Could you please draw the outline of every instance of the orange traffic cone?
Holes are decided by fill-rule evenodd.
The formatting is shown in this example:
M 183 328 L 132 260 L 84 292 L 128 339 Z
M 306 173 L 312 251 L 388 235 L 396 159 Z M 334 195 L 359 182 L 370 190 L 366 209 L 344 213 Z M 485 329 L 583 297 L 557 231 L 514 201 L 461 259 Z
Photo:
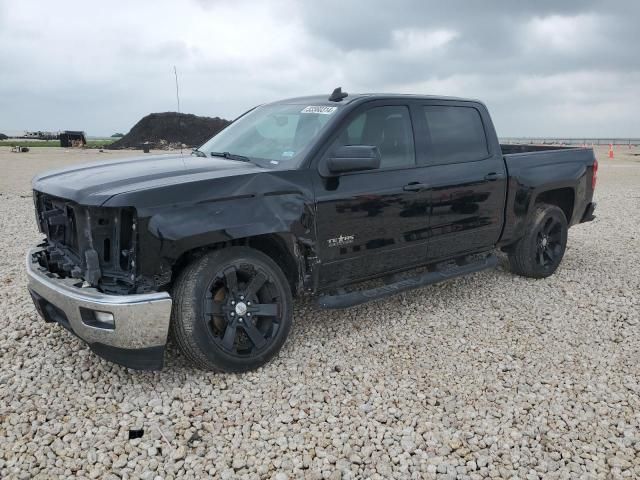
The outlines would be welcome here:
M 611 144 L 609 144 L 609 152 L 608 156 L 611 160 L 612 159 L 614 158 L 613 145 Z

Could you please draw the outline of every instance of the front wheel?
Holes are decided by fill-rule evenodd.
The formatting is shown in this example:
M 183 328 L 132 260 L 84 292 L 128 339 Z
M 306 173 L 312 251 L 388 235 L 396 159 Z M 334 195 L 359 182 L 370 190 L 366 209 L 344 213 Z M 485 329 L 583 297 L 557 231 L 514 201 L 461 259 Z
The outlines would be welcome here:
M 269 257 L 258 251 L 245 247 L 230 247 L 209 253 L 188 265 L 178 278 L 173 290 L 174 303 L 172 311 L 172 334 L 180 349 L 193 364 L 201 368 L 229 372 L 240 372 L 254 369 L 264 364 L 276 354 L 284 344 L 292 323 L 292 299 L 289 285 L 282 271 Z
M 554 273 L 562 260 L 566 248 L 568 229 L 567 220 L 563 211 L 558 206 L 543 204 L 538 204 L 524 235 L 515 245 L 509 255 L 510 268 L 513 272 L 520 275 L 533 278 L 546 278 Z

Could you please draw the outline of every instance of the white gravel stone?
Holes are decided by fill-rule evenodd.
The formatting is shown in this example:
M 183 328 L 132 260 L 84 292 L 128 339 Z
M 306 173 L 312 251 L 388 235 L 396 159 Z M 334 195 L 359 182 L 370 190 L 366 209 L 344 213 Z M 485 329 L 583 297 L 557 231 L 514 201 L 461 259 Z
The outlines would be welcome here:
M 489 478 L 640 478 L 640 162 L 636 156 L 611 161 L 600 156 L 597 221 L 570 229 L 567 256 L 555 276 L 540 281 L 510 275 L 503 257 L 500 269 L 459 279 L 345 311 L 321 311 L 309 299 L 296 300 L 293 332 L 279 356 L 261 369 L 241 375 L 223 375 L 192 369 L 172 346 L 168 351 L 165 371 L 149 373 L 131 371 L 97 358 L 83 343 L 58 326 L 44 323 L 37 315 L 25 287 L 24 252 L 41 238 L 35 227 L 28 178 L 37 170 L 89 159 L 92 152 L 70 152 L 68 161 L 51 148 L 17 157 L 0 148 L 0 353 L 0 478 L 209 478 Z M 131 429 L 143 429 L 142 439 L 128 440 Z

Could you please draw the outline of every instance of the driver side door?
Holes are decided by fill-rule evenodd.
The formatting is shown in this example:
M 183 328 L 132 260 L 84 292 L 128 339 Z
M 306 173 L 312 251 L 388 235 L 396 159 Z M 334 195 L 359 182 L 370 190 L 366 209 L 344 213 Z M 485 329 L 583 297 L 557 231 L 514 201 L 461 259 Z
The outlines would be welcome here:
M 425 262 L 426 256 L 429 198 L 428 190 L 417 187 L 425 180 L 420 178 L 422 169 L 417 164 L 413 124 L 413 110 L 408 103 L 388 101 L 365 104 L 346 118 L 332 138 L 330 147 L 321 160 L 314 178 L 314 187 L 316 196 L 318 249 L 321 262 L 319 288 L 331 288 L 377 276 Z M 326 169 L 326 163 L 336 149 L 348 145 L 369 145 L 378 147 L 382 162 L 379 169 L 330 175 Z

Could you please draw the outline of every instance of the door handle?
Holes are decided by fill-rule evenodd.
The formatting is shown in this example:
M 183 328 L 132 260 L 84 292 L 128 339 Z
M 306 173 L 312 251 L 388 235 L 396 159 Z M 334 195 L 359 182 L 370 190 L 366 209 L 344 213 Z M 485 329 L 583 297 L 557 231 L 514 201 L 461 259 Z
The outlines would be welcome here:
M 488 181 L 492 181 L 504 178 L 504 174 L 500 172 L 492 172 L 485 175 L 484 179 Z
M 428 188 L 428 185 L 426 184 L 421 183 L 417 182 L 411 182 L 403 187 L 404 192 L 405 191 L 420 191 Z

